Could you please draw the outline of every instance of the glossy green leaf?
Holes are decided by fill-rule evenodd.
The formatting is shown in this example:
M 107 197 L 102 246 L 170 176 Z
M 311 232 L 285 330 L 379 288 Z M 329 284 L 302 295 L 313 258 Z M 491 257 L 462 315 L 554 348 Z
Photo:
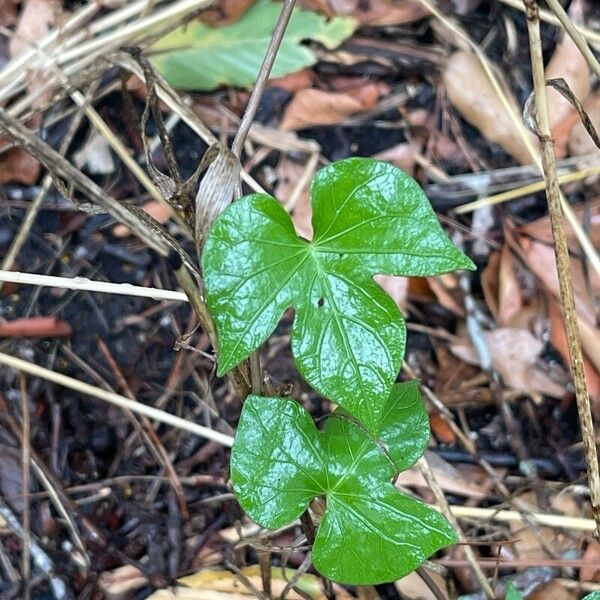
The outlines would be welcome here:
M 230 25 L 218 28 L 208 26 L 199 21 L 194 21 L 176 29 L 158 41 L 153 47 L 153 52 L 159 52 L 151 59 L 154 65 L 174 87 L 190 90 L 212 90 L 221 85 L 248 87 L 255 82 L 281 8 L 281 3 L 264 0 L 259 0 L 239 19 Z M 356 27 L 356 21 L 350 18 L 340 17 L 327 18 L 312 11 L 295 9 L 287 29 L 271 73 L 272 78 L 279 77 L 316 63 L 315 52 L 300 42 L 314 39 L 328 48 L 334 48 L 351 35 Z
M 585 596 L 582 600 L 600 600 L 600 590 L 597 590 Z
M 216 324 L 219 336 L 219 374 L 224 374 L 254 351 L 274 330 L 284 311 L 290 306 L 296 310 L 291 339 L 292 349 L 298 369 L 313 387 L 342 406 L 373 432 L 378 425 L 383 403 L 389 394 L 401 364 L 405 346 L 405 327 L 400 311 L 392 300 L 371 278 L 376 273 L 395 275 L 432 275 L 462 268 L 473 268 L 472 262 L 453 245 L 441 228 L 423 191 L 413 179 L 392 165 L 374 160 L 353 158 L 333 163 L 317 173 L 311 188 L 314 236 L 310 242 L 297 236 L 289 216 L 275 199 L 261 194 L 248 195 L 232 205 L 218 218 L 210 232 L 204 250 L 203 265 L 208 305 Z
M 235 493 L 241 506 L 251 519 L 266 528 L 276 528 L 291 522 L 300 516 L 315 496 L 326 496 L 326 510 L 317 532 L 312 555 L 315 567 L 325 576 L 341 583 L 367 585 L 396 580 L 418 567 L 428 556 L 457 539 L 451 527 L 439 513 L 427 505 L 397 491 L 390 481 L 399 469 L 392 463 L 393 453 L 389 443 L 410 442 L 412 432 L 400 418 L 407 417 L 416 432 L 418 451 L 411 449 L 410 457 L 402 451 L 396 460 L 407 469 L 424 450 L 423 431 L 428 429 L 427 417 L 421 402 L 415 402 L 416 387 L 411 383 L 396 386 L 386 404 L 380 429 L 383 435 L 378 440 L 343 414 L 334 413 L 327 421 L 323 432 L 318 432 L 308 413 L 297 402 L 281 398 L 249 396 L 245 402 L 232 451 L 231 476 Z M 394 419 L 399 427 L 398 433 L 391 430 Z
M 523 600 L 523 599 L 520 593 L 517 589 L 512 582 L 509 582 L 506 587 L 506 591 L 505 600 Z

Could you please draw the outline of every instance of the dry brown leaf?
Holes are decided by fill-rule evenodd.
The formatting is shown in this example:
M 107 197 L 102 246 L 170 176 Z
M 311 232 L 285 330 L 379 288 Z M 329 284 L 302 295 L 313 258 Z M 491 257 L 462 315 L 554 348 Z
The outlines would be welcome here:
M 500 328 L 490 331 L 484 331 L 483 336 L 488 346 L 492 359 L 492 366 L 501 376 L 506 386 L 527 393 L 539 393 L 556 398 L 561 398 L 565 391 L 562 386 L 552 380 L 537 367 L 538 357 L 543 348 L 543 343 L 532 335 L 528 330 L 512 328 Z M 454 344 L 450 346 L 453 353 L 469 364 L 479 364 L 479 357 L 469 341 L 462 344 Z
M 569 86 L 576 97 L 581 103 L 585 102 L 591 92 L 591 74 L 587 62 L 569 35 L 563 32 L 563 38 L 558 44 L 545 70 L 545 80 L 562 77 Z M 550 124 L 555 143 L 555 151 L 558 158 L 564 157 L 567 152 L 567 144 L 570 132 L 579 119 L 577 111 L 565 97 L 556 90 L 551 87 L 547 89 Z M 573 2 L 569 10 L 572 19 L 576 22 L 582 20 L 576 18 L 575 13 L 581 14 L 580 2 Z
M 533 593 L 528 596 L 528 600 L 576 600 L 577 597 L 564 587 L 559 581 L 555 580 L 539 587 L 534 590 Z
M 439 442 L 445 444 L 453 444 L 456 440 L 456 435 L 449 425 L 446 419 L 439 413 L 433 413 L 429 415 L 430 426 L 432 433 Z
M 239 19 L 254 2 L 256 0 L 220 0 L 217 7 L 203 11 L 200 16 L 200 20 L 211 26 L 223 26 L 231 23 Z
M 17 8 L 21 1 L 22 0 L 0 0 L 0 25 L 7 27 L 11 27 L 16 23 L 17 19 Z
M 26 0 L 19 18 L 18 24 L 14 35 L 10 41 L 9 46 L 10 58 L 14 58 L 31 49 L 32 45 L 45 37 L 56 23 L 59 9 L 59 4 L 54 0 Z
M 600 331 L 596 326 L 596 312 L 594 304 L 588 293 L 580 260 L 570 257 L 570 271 L 573 285 L 581 343 L 586 356 L 594 366 L 597 372 L 600 372 Z M 554 299 L 559 299 L 559 287 L 553 248 L 529 238 L 521 236 L 518 243 L 522 248 L 528 265 Z M 592 269 L 589 274 L 591 287 L 597 294 L 600 289 L 600 279 Z M 554 320 L 553 336 L 560 320 Z M 596 410 L 600 411 L 600 404 Z
M 578 118 L 575 123 L 570 132 L 568 143 L 570 154 L 574 156 L 586 156 L 599 153 L 600 149 L 596 145 L 579 118 Z M 600 94 L 596 94 L 589 97 L 587 101 L 584 103 L 584 107 L 593 125 L 598 129 L 600 122 Z
M 586 232 L 595 248 L 600 246 L 600 197 L 591 200 L 583 205 L 579 204 L 573 208 L 579 222 L 588 221 L 586 225 Z M 553 239 L 549 216 L 546 216 L 519 227 L 518 231 L 547 244 L 552 245 Z M 581 250 L 575 234 L 570 224 L 565 219 L 565 229 L 570 250 L 576 254 Z M 600 123 L 600 100 L 598 106 L 599 110 L 598 117 Z
M 238 577 L 233 572 L 222 570 L 203 570 L 197 573 L 182 578 L 178 581 L 183 584 L 189 589 L 197 591 L 209 591 L 215 594 L 221 593 L 238 594 L 240 598 L 248 599 L 256 597 L 251 591 L 240 584 Z M 316 575 L 308 574 L 302 574 L 297 586 L 316 600 L 325 600 L 322 587 L 321 581 Z M 281 568 L 272 566 L 271 573 L 272 597 L 279 597 L 287 583 Z M 257 589 L 262 589 L 262 582 L 259 565 L 254 565 L 241 569 L 242 573 L 254 584 Z M 350 600 L 352 596 L 339 586 L 335 585 L 336 598 L 343 600 Z M 293 590 L 286 596 L 291 600 L 302 600 L 303 597 Z M 285 573 L 288 579 L 294 575 L 295 571 L 288 568 Z
M 427 282 L 431 290 L 434 294 L 437 300 L 442 306 L 455 315 L 460 317 L 464 317 L 465 313 L 463 305 L 459 300 L 459 293 L 455 277 L 451 274 L 434 277 L 428 277 Z
M 509 246 L 505 245 L 501 252 L 496 252 L 491 255 L 488 265 L 482 274 L 482 285 L 486 302 L 499 326 L 504 326 L 512 322 L 513 318 L 519 314 L 523 307 L 523 299 L 521 293 L 521 287 L 516 277 L 513 265 L 513 257 Z
M 36 182 L 39 176 L 40 170 L 40 162 L 20 147 L 13 147 L 5 153 L 0 156 L 0 184 L 11 183 L 20 183 L 26 185 L 30 185 Z
M 389 162 L 400 168 L 411 175 L 414 173 L 415 161 L 415 154 L 421 153 L 423 144 L 416 139 L 410 142 L 399 144 L 382 151 L 372 157 L 376 159 Z
M 561 355 L 566 365 L 570 365 L 570 356 L 562 314 L 557 301 L 551 298 L 549 304 L 549 310 L 551 343 Z M 595 416 L 600 418 L 600 376 L 597 370 L 587 354 L 584 354 L 584 368 L 588 392 L 592 402 L 592 406 Z
M 411 600 L 436 600 L 437 596 L 433 593 L 429 587 L 417 573 L 415 572 L 395 582 L 396 590 L 400 593 L 402 598 L 407 598 Z M 438 585 L 438 589 L 442 591 L 446 600 L 450 600 L 450 596 L 447 593 L 444 578 L 438 573 L 428 570 L 428 574 L 435 580 Z
M 475 499 L 482 499 L 486 498 L 486 494 L 482 488 L 476 483 L 466 478 L 459 470 L 436 454 L 428 451 L 427 459 L 432 469 L 441 488 L 446 492 L 464 497 Z M 400 488 L 405 487 L 415 487 L 421 490 L 430 490 L 429 486 L 417 466 L 412 468 L 399 474 L 396 480 L 396 486 Z
M 443 77 L 449 99 L 462 116 L 488 139 L 498 144 L 522 164 L 528 164 L 532 162 L 531 158 L 517 128 L 504 108 L 492 86 L 477 57 L 471 52 L 459 50 L 451 56 L 443 72 Z M 519 115 L 521 112 L 513 95 L 505 86 L 505 94 Z
M 279 87 L 291 93 L 294 93 L 300 90 L 311 87 L 312 83 L 313 83 L 314 73 L 311 69 L 307 68 L 278 78 L 270 79 L 266 87 Z
M 295 130 L 318 125 L 330 125 L 342 123 L 349 117 L 356 114 L 373 108 L 381 96 L 389 92 L 389 87 L 382 83 L 368 83 L 350 91 L 344 92 L 331 92 L 315 89 L 304 89 L 297 92 L 285 110 L 281 124 L 281 129 Z
M 596 582 L 600 581 L 600 568 L 598 565 L 600 562 L 600 543 L 596 540 L 593 539 L 588 542 L 588 545 L 582 557 L 584 564 L 580 569 L 579 572 L 579 581 L 584 582 Z M 585 564 L 586 563 L 592 563 L 592 562 L 596 564 Z

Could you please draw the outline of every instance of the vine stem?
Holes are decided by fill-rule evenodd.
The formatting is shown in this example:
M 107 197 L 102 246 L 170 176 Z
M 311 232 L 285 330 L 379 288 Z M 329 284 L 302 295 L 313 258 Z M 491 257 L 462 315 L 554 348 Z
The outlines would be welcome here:
M 240 160 L 243 146 L 256 114 L 274 63 L 292 14 L 296 0 L 285 0 L 262 63 L 253 89 L 239 127 L 233 140 L 231 150 L 236 157 Z M 248 360 L 249 365 L 252 393 L 259 395 L 262 391 L 262 384 L 263 380 L 259 354 L 257 350 L 251 354 Z M 237 180 L 235 188 L 234 200 L 242 196 L 241 180 Z
M 526 12 L 537 118 L 538 135 L 542 154 L 542 162 L 546 183 L 546 195 L 553 237 L 559 284 L 560 298 L 569 351 L 580 425 L 587 467 L 593 516 L 596 523 L 596 536 L 600 539 L 600 477 L 591 408 L 587 387 L 570 271 L 570 263 L 560 198 L 561 193 L 557 177 L 553 140 L 550 127 L 542 51 L 539 8 L 537 0 L 523 0 Z

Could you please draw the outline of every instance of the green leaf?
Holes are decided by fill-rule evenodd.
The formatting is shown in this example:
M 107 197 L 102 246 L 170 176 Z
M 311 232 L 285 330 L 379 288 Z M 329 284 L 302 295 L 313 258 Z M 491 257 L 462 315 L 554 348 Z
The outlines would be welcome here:
M 582 600 L 600 600 L 600 590 L 596 590 L 591 593 L 583 598 Z
M 159 52 L 152 60 L 154 65 L 174 87 L 189 90 L 212 90 L 221 85 L 248 87 L 255 82 L 281 8 L 281 4 L 270 0 L 258 0 L 239 20 L 230 25 L 219 28 L 210 27 L 199 21 L 194 21 L 175 30 L 159 40 L 153 47 L 153 52 Z M 354 19 L 342 17 L 327 18 L 312 11 L 295 9 L 288 26 L 271 73 L 272 78 L 279 77 L 316 63 L 316 56 L 310 48 L 300 44 L 304 40 L 314 40 L 329 48 L 334 48 L 352 34 L 357 25 Z
M 413 179 L 392 165 L 369 159 L 352 158 L 334 163 L 318 172 L 311 187 L 314 239 L 310 242 L 297 236 L 289 216 L 275 199 L 261 193 L 244 197 L 221 214 L 211 229 L 204 250 L 203 265 L 208 305 L 219 333 L 219 374 L 223 374 L 250 355 L 274 330 L 284 311 L 292 306 L 296 311 L 291 338 L 292 349 L 298 369 L 311 386 L 341 405 L 373 432 L 378 425 L 383 403 L 388 396 L 401 364 L 405 347 L 405 328 L 401 313 L 394 302 L 371 278 L 376 273 L 395 275 L 432 275 L 462 268 L 473 268 L 472 262 L 453 245 L 441 228 L 423 191 Z
M 523 600 L 523 599 L 520 593 L 517 589 L 512 582 L 509 582 L 506 587 L 506 591 L 505 600 Z
M 277 528 L 293 521 L 305 511 L 313 497 L 326 496 L 326 510 L 319 527 L 313 548 L 313 564 L 325 576 L 340 583 L 367 585 L 397 580 L 418 567 L 428 556 L 457 539 L 453 529 L 436 510 L 397 491 L 390 479 L 399 471 L 380 446 L 402 437 L 409 444 L 411 431 L 402 422 L 397 422 L 403 433 L 391 432 L 392 419 L 407 417 L 416 428 L 421 454 L 423 450 L 422 431 L 428 429 L 427 417 L 421 402 L 415 403 L 413 383 L 396 386 L 386 405 L 380 429 L 389 441 L 377 440 L 337 410 L 327 421 L 323 433 L 318 432 L 308 413 L 297 402 L 280 398 L 249 396 L 245 402 L 232 451 L 231 474 L 234 490 L 241 506 L 251 519 L 266 528 Z M 419 457 L 416 451 L 398 461 L 406 469 Z

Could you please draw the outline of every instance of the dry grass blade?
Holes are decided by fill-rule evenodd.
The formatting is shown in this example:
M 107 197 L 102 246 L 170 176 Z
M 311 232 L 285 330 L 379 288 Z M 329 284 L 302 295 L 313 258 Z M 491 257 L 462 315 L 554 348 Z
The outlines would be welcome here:
M 17 370 L 68 388 L 128 410 L 134 413 L 140 414 L 159 422 L 219 443 L 224 446 L 229 447 L 233 446 L 233 438 L 227 435 L 150 406 L 138 403 L 118 394 L 110 392 L 78 380 L 55 372 L 24 360 L 0 352 L 0 363 Z
M 538 134 L 542 151 L 542 161 L 547 184 L 546 192 L 553 236 L 560 290 L 561 304 L 571 359 L 571 367 L 575 385 L 577 405 L 587 466 L 593 515 L 597 526 L 596 535 L 600 538 L 600 476 L 592 416 L 584 369 L 583 359 L 570 272 L 569 254 L 561 208 L 561 194 L 557 176 L 555 158 L 549 121 L 540 29 L 539 8 L 536 0 L 524 0 L 526 11 L 536 106 Z
M 82 277 L 70 278 L 0 270 L 0 282 L 7 282 L 11 283 L 85 291 L 149 298 L 157 301 L 164 300 L 189 302 L 189 298 L 185 293 L 176 291 L 132 285 L 127 283 L 121 284 L 92 280 Z

